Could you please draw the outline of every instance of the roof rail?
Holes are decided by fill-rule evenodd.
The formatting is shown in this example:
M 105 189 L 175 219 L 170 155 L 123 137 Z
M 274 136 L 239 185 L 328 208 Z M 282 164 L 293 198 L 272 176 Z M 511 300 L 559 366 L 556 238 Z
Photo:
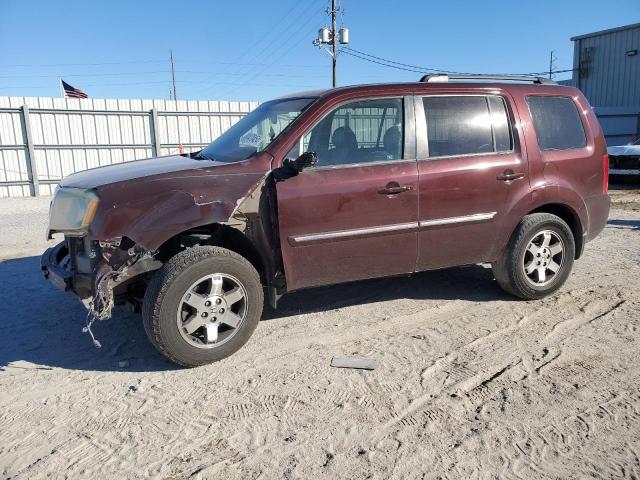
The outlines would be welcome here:
M 550 79 L 542 77 L 536 76 L 500 75 L 470 74 L 426 74 L 420 80 L 420 82 L 431 83 L 445 83 L 451 80 L 492 80 L 507 81 L 530 82 L 538 84 L 557 85 L 557 83 Z

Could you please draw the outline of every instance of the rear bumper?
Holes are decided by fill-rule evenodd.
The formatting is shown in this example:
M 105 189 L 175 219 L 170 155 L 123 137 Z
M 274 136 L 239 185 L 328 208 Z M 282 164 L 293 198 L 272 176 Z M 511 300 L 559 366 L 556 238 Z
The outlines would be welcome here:
M 584 239 L 590 241 L 600 234 L 606 225 L 608 220 L 610 208 L 610 198 L 608 194 L 603 194 L 585 199 L 589 221 L 589 227 Z

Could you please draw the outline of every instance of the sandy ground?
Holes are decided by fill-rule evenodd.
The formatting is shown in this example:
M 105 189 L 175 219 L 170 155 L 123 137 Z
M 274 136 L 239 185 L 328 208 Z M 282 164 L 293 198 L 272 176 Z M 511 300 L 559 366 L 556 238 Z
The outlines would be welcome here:
M 424 273 L 408 278 L 377 280 L 299 292 L 283 298 L 281 310 L 268 312 L 248 344 L 235 355 L 219 363 L 192 370 L 178 369 L 167 362 L 148 344 L 138 315 L 120 312 L 94 329 L 104 348 L 96 350 L 81 329 L 86 314 L 79 302 L 48 285 L 39 274 L 39 255 L 43 249 L 47 199 L 0 199 L 0 278 L 0 477 L 5 478 L 228 478 L 232 479 L 331 478 L 640 478 L 640 314 L 640 190 L 613 190 L 615 203 L 607 228 L 586 250 L 565 287 L 558 294 L 538 302 L 517 301 L 501 292 L 485 265 Z M 330 368 L 332 355 L 366 355 L 381 361 L 374 372 Z

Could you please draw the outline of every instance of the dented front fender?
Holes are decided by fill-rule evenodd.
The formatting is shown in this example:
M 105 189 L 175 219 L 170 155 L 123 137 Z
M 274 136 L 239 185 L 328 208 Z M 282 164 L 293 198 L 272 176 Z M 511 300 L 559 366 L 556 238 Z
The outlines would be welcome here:
M 128 237 L 143 248 L 152 251 L 177 234 L 193 228 L 214 223 L 229 223 L 239 204 L 247 197 L 269 170 L 270 159 L 263 159 L 252 167 L 231 165 L 196 171 L 181 172 L 103 185 L 99 189 L 100 203 L 89 233 L 93 239 L 105 239 L 121 237 Z

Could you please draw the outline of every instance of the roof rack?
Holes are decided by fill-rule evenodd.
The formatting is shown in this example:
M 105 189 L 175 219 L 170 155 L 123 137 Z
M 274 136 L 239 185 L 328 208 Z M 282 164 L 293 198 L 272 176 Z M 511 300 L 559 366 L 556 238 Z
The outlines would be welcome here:
M 530 82 L 538 84 L 557 85 L 557 83 L 550 79 L 542 77 L 536 76 L 498 75 L 470 74 L 426 74 L 420 80 L 420 82 L 431 83 L 445 83 L 451 80 L 492 80 L 507 81 Z

